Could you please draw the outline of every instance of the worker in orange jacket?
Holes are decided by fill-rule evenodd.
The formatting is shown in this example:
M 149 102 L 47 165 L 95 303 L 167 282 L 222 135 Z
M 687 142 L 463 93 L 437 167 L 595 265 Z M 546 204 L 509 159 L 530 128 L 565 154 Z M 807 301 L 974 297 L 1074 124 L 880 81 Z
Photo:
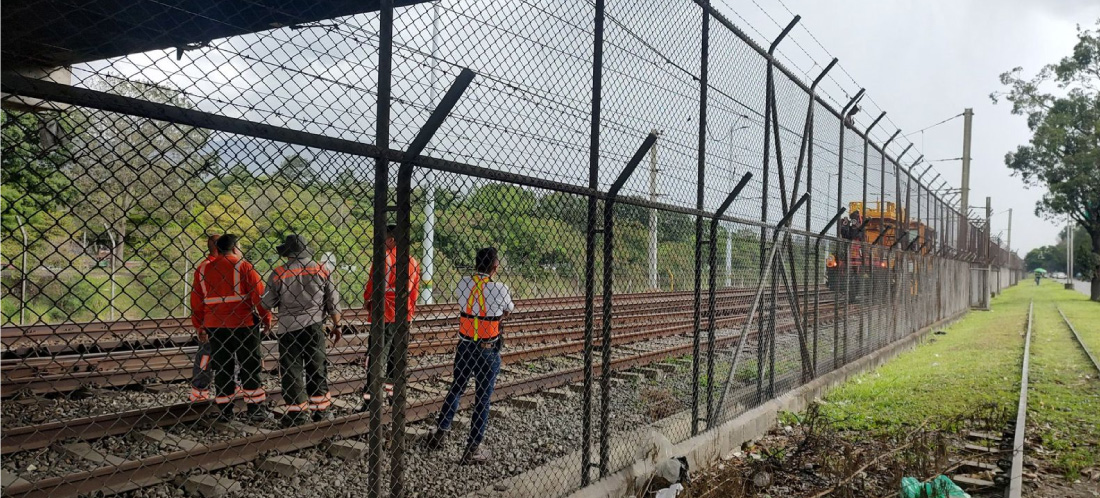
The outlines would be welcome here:
M 195 272 L 193 289 L 191 294 L 192 320 L 201 341 L 210 340 L 216 392 L 215 402 L 221 407 L 220 418 L 227 421 L 233 416 L 233 400 L 237 386 L 234 377 L 234 367 L 239 366 L 241 392 L 248 407 L 249 419 L 254 422 L 262 422 L 273 417 L 259 404 L 266 400 L 266 393 L 259 378 L 262 368 L 261 333 L 254 314 L 258 316 L 265 330 L 271 330 L 271 312 L 259 305 L 265 288 L 260 276 L 249 262 L 243 259 L 236 235 L 226 234 L 217 239 L 218 258 L 202 265 Z
M 384 317 L 385 329 L 381 343 L 382 355 L 386 362 L 383 374 L 384 391 L 387 399 L 393 396 L 396 356 L 393 351 L 393 337 L 397 334 L 396 305 L 396 278 L 397 252 L 395 236 L 396 227 L 390 224 L 387 228 L 385 243 L 386 248 L 385 277 L 386 287 L 385 294 Z M 409 273 L 408 324 L 412 322 L 419 293 L 420 273 L 418 261 L 410 254 L 408 263 Z M 371 295 L 373 291 L 373 283 L 369 277 L 363 297 L 365 301 L 364 307 L 370 317 L 371 301 Z M 363 392 L 364 404 L 358 409 L 364 412 L 370 399 L 369 386 L 371 381 L 368 367 L 368 376 Z M 374 269 L 373 264 L 368 275 L 373 275 Z
M 201 340 L 194 359 L 191 392 L 188 399 L 193 402 L 209 401 L 209 387 L 212 381 L 210 371 L 211 347 L 208 340 Z M 218 258 L 218 251 L 215 243 L 221 234 L 209 234 L 207 238 L 208 256 L 197 266 L 197 271 L 201 271 L 210 262 Z

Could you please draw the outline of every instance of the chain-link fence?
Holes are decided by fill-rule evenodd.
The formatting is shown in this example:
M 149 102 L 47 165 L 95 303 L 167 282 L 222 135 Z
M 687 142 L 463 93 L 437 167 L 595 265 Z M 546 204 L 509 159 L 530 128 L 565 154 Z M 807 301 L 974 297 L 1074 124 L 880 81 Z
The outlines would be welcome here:
M 923 328 L 966 311 L 973 291 L 987 295 L 1019 280 L 1020 258 L 988 242 L 988 222 L 970 222 L 928 184 L 893 139 L 877 144 L 870 133 L 882 118 L 856 113 L 863 91 L 839 104 L 816 90 L 834 63 L 803 80 L 706 2 L 597 2 L 301 3 L 136 2 L 125 8 L 46 1 L 6 7 L 3 13 L 3 333 L 2 374 L 4 495 L 53 497 L 117 493 L 165 497 L 179 487 L 204 496 L 232 490 L 251 497 L 283 493 L 335 496 L 565 495 L 646 458 L 669 457 L 669 447 Z M 972 292 L 971 269 L 984 276 Z

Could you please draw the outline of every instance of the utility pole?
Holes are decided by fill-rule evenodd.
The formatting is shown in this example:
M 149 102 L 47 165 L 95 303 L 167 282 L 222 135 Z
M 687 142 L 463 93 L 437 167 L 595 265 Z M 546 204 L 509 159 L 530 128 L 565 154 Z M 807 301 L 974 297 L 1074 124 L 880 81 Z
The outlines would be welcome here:
M 986 196 L 985 221 L 985 242 L 984 240 L 985 250 L 984 252 L 987 265 L 985 276 L 984 295 L 982 301 L 983 305 L 983 309 L 988 311 L 990 308 L 990 301 L 992 293 L 992 269 L 991 246 L 992 242 L 991 223 L 992 210 L 991 203 L 991 197 Z
M 964 110 L 964 125 L 963 144 L 961 193 L 960 210 L 962 218 L 960 226 L 959 245 L 963 250 L 969 250 L 969 241 L 967 240 L 969 224 L 968 214 L 969 208 L 969 192 L 971 137 L 973 111 L 971 107 Z
M 436 182 L 435 171 L 426 168 L 423 187 L 426 197 L 424 210 L 425 218 L 423 228 L 424 232 L 423 251 L 421 262 L 421 278 L 424 283 L 421 293 L 422 299 L 425 304 L 434 304 L 433 290 L 434 284 L 434 225 L 436 220 L 434 191 Z M 433 8 L 431 53 L 432 57 L 432 65 L 431 102 L 437 102 L 437 77 L 438 59 L 436 55 L 438 47 L 439 20 L 438 3 L 434 3 Z
M 651 290 L 658 290 L 657 255 L 658 250 L 657 229 L 657 213 L 656 208 L 651 208 L 649 215 L 649 245 L 648 249 L 649 277 L 649 286 Z M 658 199 L 657 186 L 657 154 L 658 142 L 655 142 L 650 150 L 649 193 L 651 202 L 656 203 Z M 660 136 L 659 130 L 652 130 L 651 132 Z
M 1012 207 L 1008 211 L 1008 219 L 1007 242 L 1007 249 L 1009 254 L 1011 255 L 1012 247 L 1011 243 L 1012 227 Z
M 726 227 L 727 238 L 725 250 L 725 285 L 727 288 L 732 287 L 732 271 L 733 267 L 732 262 L 732 241 L 733 243 L 732 227 Z M 736 166 L 734 148 L 734 134 L 736 130 L 731 124 L 729 139 L 730 169 L 731 180 L 733 180 L 733 174 Z
M 1074 258 L 1073 249 L 1074 249 L 1073 244 L 1074 226 L 1072 218 L 1070 218 L 1067 224 L 1066 232 L 1067 258 L 1066 270 L 1067 276 L 1065 285 L 1065 289 L 1073 290 L 1073 256 Z

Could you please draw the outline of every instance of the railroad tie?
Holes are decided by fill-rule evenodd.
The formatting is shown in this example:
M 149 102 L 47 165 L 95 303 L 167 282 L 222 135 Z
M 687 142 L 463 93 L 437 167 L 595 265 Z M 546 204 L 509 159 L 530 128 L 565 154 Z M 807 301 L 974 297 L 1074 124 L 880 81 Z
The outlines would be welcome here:
M 965 489 L 971 490 L 992 487 L 995 483 L 991 481 L 971 477 L 962 475 L 956 475 L 951 477 L 954 482 Z
M 661 380 L 665 374 L 662 370 L 655 368 L 643 367 L 634 369 L 639 373 L 643 375 L 647 378 L 651 380 Z
M 331 443 L 326 450 L 331 456 L 350 461 L 360 459 L 367 454 L 369 448 L 367 444 L 361 441 L 351 440 L 340 440 Z
M 220 498 L 227 495 L 240 492 L 242 488 L 240 483 L 234 480 L 209 474 L 202 474 L 189 477 L 179 484 L 190 495 L 205 498 Z
M 123 464 L 128 460 L 93 448 L 86 442 L 72 442 L 74 443 L 65 444 L 61 446 L 62 451 L 69 456 L 98 464 L 104 464 L 114 466 L 118 466 Z
M 526 410 L 531 410 L 538 409 L 541 405 L 542 401 L 539 397 L 523 396 L 516 396 L 514 397 L 508 398 L 507 402 L 513 406 Z
M 265 459 L 260 463 L 259 468 L 261 471 L 279 474 L 284 477 L 292 477 L 302 471 L 308 471 L 313 469 L 314 464 L 307 460 L 286 455 L 277 455 Z
M 675 363 L 662 362 L 655 364 L 655 367 L 667 373 L 673 373 L 677 371 L 679 367 Z
M 546 389 L 540 392 L 542 395 L 558 400 L 567 400 L 572 397 L 572 393 L 568 390 L 556 388 L 549 388 L 551 389 Z
M 0 488 L 6 489 L 10 486 L 15 485 L 23 486 L 31 483 L 18 475 L 6 469 L 0 469 Z
M 138 432 L 140 437 L 150 442 L 173 447 L 183 450 L 194 450 L 203 446 L 201 443 L 172 434 L 168 433 L 161 429 L 150 429 Z
M 249 425 L 237 420 L 231 420 L 227 422 L 215 420 L 209 424 L 213 427 L 224 430 L 248 435 L 263 434 L 272 432 L 271 430 Z

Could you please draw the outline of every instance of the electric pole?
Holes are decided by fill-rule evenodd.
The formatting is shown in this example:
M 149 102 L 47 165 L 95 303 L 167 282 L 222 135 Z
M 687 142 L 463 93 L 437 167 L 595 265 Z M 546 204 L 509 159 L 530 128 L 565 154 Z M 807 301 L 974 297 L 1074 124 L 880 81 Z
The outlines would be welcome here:
M 649 274 L 649 286 L 651 290 L 658 290 L 657 255 L 658 250 L 657 227 L 657 212 L 656 208 L 651 208 L 649 215 L 649 243 L 648 252 Z M 651 202 L 656 203 L 658 198 L 657 189 L 657 152 L 658 144 L 656 141 L 650 150 L 649 193 Z M 650 131 L 659 136 L 660 132 L 657 130 Z
M 959 245 L 964 251 L 969 249 L 968 233 L 969 223 L 968 215 L 969 207 L 969 181 L 970 175 L 972 118 L 973 114 L 972 108 L 966 108 L 964 111 L 964 126 L 963 143 L 962 170 L 960 210 L 962 218 L 960 226 Z
M 727 227 L 727 237 L 725 251 L 725 285 L 727 288 L 732 287 L 732 241 L 733 243 L 732 227 Z M 733 179 L 733 175 L 735 168 L 734 137 L 735 129 L 731 125 L 729 140 L 730 168 L 731 182 Z
M 985 293 L 983 297 L 983 309 L 990 310 L 990 301 L 992 293 L 992 268 L 991 247 L 992 243 L 991 222 L 992 211 L 991 202 L 991 197 L 986 196 L 985 219 L 985 239 L 984 243 L 985 247 L 985 258 L 987 265 L 985 276 Z
M 1007 241 L 1008 251 L 1011 256 L 1011 251 L 1012 244 L 1011 246 L 1012 224 L 1012 207 L 1008 211 L 1008 220 Z
M 1074 256 L 1073 251 L 1074 247 L 1073 246 L 1074 224 L 1072 218 L 1070 218 L 1067 224 L 1066 232 L 1067 258 L 1066 269 L 1067 277 L 1065 287 L 1064 289 L 1073 290 L 1073 258 Z
M 434 169 L 425 169 L 424 188 L 426 200 L 424 210 L 425 219 L 423 227 L 424 232 L 423 251 L 421 262 L 421 278 L 424 283 L 421 292 L 421 298 L 425 304 L 434 304 L 433 290 L 434 286 L 434 227 L 436 219 L 435 185 L 436 181 Z M 437 40 L 439 31 L 438 24 L 439 18 L 438 5 L 433 3 L 432 36 L 431 52 L 432 56 L 432 73 L 431 102 L 435 102 L 437 98 L 437 82 L 438 59 L 436 55 L 438 44 Z

